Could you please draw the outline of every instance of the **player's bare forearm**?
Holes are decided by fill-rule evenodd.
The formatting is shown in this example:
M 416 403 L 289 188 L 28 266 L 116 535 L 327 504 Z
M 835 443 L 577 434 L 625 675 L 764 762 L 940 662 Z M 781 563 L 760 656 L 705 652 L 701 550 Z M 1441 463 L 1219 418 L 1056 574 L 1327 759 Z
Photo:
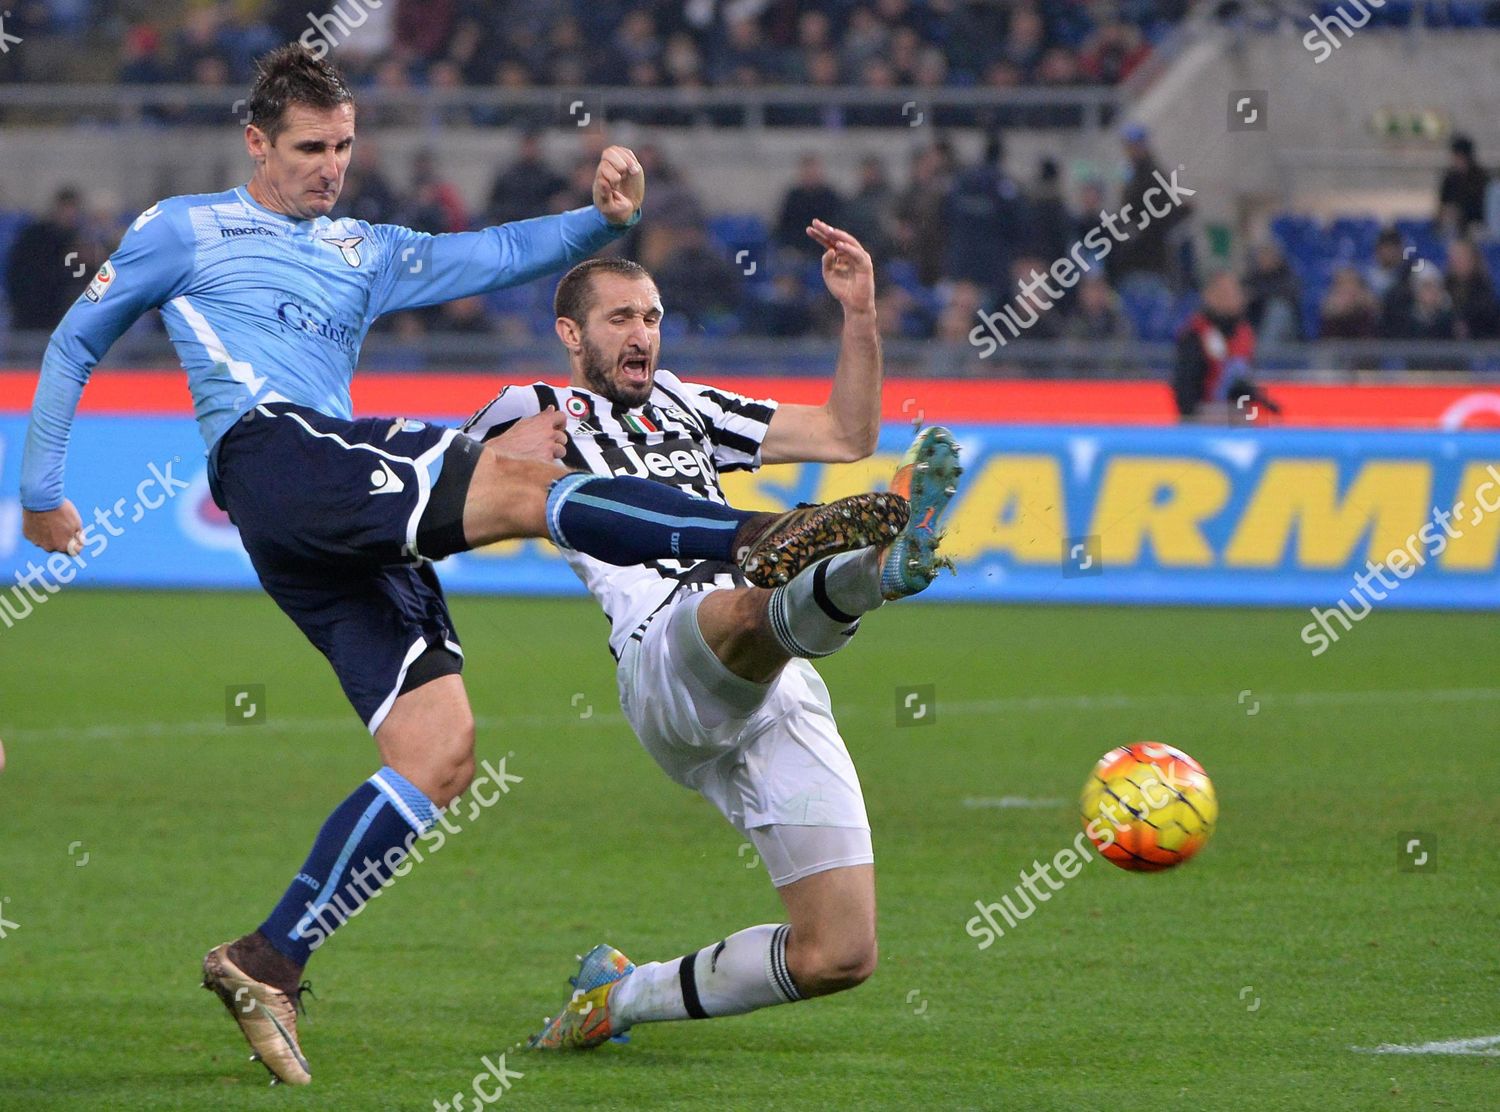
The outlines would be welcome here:
M 827 406 L 834 440 L 854 454 L 853 459 L 862 459 L 875 452 L 880 431 L 883 358 L 874 305 L 867 310 L 845 310 L 839 356 L 830 397 Z
M 825 284 L 844 309 L 844 325 L 831 395 L 826 406 L 830 440 L 852 460 L 865 458 L 877 448 L 881 410 L 882 355 L 877 324 L 873 260 L 855 236 L 816 219 L 808 229 L 809 236 L 826 248 L 821 261 Z
M 781 405 L 773 419 L 761 450 L 764 462 L 851 462 L 868 457 L 877 447 L 880 423 L 883 363 L 875 303 L 874 268 L 870 256 L 853 235 L 816 220 L 807 230 L 809 236 L 825 247 L 822 269 L 826 287 L 844 309 L 844 324 L 831 394 L 823 407 Z

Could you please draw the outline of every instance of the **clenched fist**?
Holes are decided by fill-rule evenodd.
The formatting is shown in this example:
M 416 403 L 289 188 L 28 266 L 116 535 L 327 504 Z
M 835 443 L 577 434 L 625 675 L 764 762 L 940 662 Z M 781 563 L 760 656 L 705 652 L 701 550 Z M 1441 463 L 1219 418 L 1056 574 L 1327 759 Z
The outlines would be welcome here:
M 26 539 L 48 552 L 64 552 L 75 556 L 83 550 L 84 540 L 80 515 L 71 501 L 65 500 L 58 507 L 47 511 L 23 510 L 23 533 Z
M 593 198 L 595 206 L 610 224 L 621 225 L 628 223 L 642 204 L 645 190 L 645 178 L 643 169 L 632 151 L 622 146 L 610 146 L 603 151 L 593 184 Z

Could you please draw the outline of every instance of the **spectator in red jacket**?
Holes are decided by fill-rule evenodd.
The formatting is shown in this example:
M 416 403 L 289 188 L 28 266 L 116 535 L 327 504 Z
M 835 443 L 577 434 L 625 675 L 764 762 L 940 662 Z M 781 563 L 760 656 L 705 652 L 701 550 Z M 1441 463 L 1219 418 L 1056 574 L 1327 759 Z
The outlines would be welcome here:
M 1172 382 L 1178 413 L 1186 419 L 1195 416 L 1204 402 L 1226 402 L 1243 406 L 1239 399 L 1250 399 L 1275 412 L 1279 410 L 1253 383 L 1251 370 L 1255 349 L 1255 333 L 1246 316 L 1246 295 L 1239 279 L 1230 269 L 1217 272 L 1203 288 L 1201 307 L 1185 323 L 1177 343 Z

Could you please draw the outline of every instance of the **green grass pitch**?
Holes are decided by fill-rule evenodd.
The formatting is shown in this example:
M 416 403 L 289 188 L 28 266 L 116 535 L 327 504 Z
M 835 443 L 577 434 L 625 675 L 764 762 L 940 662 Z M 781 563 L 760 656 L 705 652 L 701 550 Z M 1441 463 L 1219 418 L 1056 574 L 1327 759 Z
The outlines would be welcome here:
M 0 635 L 0 728 L 10 763 L 1 776 L 0 1109 L 427 1109 L 469 1087 L 484 1054 L 522 1072 L 499 1106 L 541 1109 L 1472 1109 L 1497 1107 L 1500 1059 L 1486 1055 L 1375 1055 L 1351 1049 L 1500 1035 L 1500 951 L 1496 944 L 1500 661 L 1493 615 L 1375 613 L 1318 660 L 1297 637 L 1306 615 L 1292 611 L 896 606 L 870 618 L 853 648 L 822 666 L 863 779 L 876 837 L 882 965 L 868 984 L 842 996 L 720 1021 L 647 1026 L 589 1056 L 539 1057 L 512 1048 L 565 998 L 574 954 L 607 939 L 638 960 L 666 958 L 781 914 L 765 876 L 716 812 L 660 775 L 617 712 L 603 619 L 587 601 L 454 599 L 480 731 L 479 753 L 525 779 L 340 932 L 308 969 L 318 995 L 302 1033 L 316 1078 L 309 1090 L 270 1089 L 219 1003 L 196 985 L 205 949 L 254 926 L 290 880 L 325 813 L 374 768 L 374 751 L 320 658 L 260 595 L 72 591 Z M 1075 798 L 1092 762 L 1112 745 L 1148 737 L 1176 744 L 1202 760 L 1219 790 L 1222 823 L 1198 860 L 1161 876 L 1128 875 L 1099 859 L 986 951 L 964 932 L 977 900 L 999 900 L 1034 859 L 1049 859 L 1078 833 Z M 265 724 L 227 726 L 225 689 L 264 684 Z M 933 724 L 897 725 L 898 688 L 933 684 Z M 1403 871 L 1397 835 L 1419 831 L 1431 853 L 1422 871 Z

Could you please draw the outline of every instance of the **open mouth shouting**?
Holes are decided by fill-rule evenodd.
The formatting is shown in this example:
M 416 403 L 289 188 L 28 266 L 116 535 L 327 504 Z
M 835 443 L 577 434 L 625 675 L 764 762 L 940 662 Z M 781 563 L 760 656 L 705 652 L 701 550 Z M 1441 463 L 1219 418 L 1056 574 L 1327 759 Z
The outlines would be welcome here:
M 636 350 L 628 350 L 622 355 L 618 368 L 625 385 L 630 387 L 641 388 L 649 384 L 651 377 L 650 359 L 646 353 Z

